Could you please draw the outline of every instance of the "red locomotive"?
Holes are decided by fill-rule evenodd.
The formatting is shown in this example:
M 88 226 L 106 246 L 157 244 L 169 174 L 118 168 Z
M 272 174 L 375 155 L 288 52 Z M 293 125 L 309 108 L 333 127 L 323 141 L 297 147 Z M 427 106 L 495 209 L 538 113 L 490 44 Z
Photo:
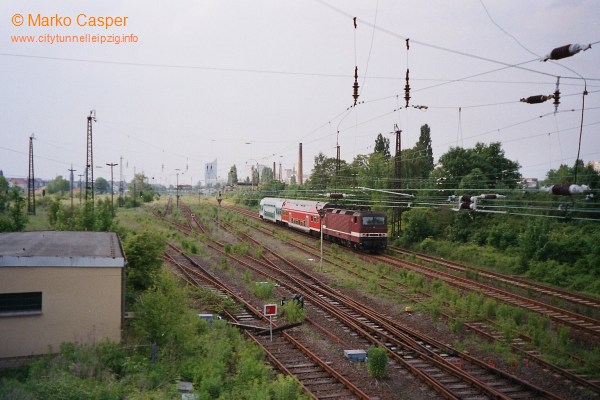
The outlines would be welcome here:
M 384 250 L 387 246 L 387 222 L 386 215 L 383 213 L 361 210 L 344 209 L 334 208 L 326 208 L 322 223 L 323 234 L 325 239 L 350 247 L 363 251 L 380 252 Z
M 271 198 L 263 198 L 260 203 L 260 217 L 316 236 L 320 235 L 322 227 L 324 239 L 363 251 L 382 252 L 387 246 L 387 219 L 385 213 L 375 212 L 363 209 L 348 209 L 325 202 L 302 200 Z M 320 212 L 324 214 L 321 222 Z

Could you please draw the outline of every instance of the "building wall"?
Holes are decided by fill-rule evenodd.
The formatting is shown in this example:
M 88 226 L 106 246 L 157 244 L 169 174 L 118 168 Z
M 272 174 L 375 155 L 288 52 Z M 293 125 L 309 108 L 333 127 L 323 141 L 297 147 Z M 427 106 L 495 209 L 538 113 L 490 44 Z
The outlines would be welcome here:
M 0 271 L 0 293 L 42 292 L 42 315 L 28 316 L 0 317 L 0 358 L 57 353 L 62 342 L 94 343 L 106 338 L 116 342 L 121 340 L 121 296 L 122 268 L 102 267 L 87 267 L 83 268 L 71 267 L 2 267 Z

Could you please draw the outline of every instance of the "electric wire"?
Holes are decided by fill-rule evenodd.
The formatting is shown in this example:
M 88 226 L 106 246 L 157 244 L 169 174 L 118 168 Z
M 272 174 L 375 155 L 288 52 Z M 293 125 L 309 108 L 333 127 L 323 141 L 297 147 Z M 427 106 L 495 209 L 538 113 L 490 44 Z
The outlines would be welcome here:
M 122 62 L 104 61 L 80 59 L 34 56 L 18 55 L 3 53 L 1 55 L 5 56 L 28 57 L 68 61 L 87 62 L 96 62 L 110 64 L 117 64 L 137 66 L 147 66 L 167 68 L 184 68 L 199 69 L 218 70 L 238 72 L 251 72 L 266 73 L 300 75 L 334 77 L 345 77 L 345 75 L 306 73 L 281 71 L 259 70 L 228 68 L 205 67 L 197 66 L 183 66 L 179 65 L 136 63 Z M 439 46 L 430 45 L 419 41 L 413 41 L 413 43 L 424 45 L 458 54 L 470 56 L 492 62 L 496 62 L 495 60 L 491 60 L 461 52 L 443 48 Z M 377 26 L 377 19 L 372 25 L 364 21 L 360 21 L 373 27 L 373 38 L 376 30 L 383 30 Z M 506 66 L 504 68 L 509 68 L 512 66 L 501 62 L 497 62 Z M 394 33 L 394 36 L 404 39 L 406 38 Z M 381 116 L 364 122 L 365 123 L 380 118 Z M 460 79 L 447 82 L 448 83 L 460 81 Z M 331 8 L 327 3 L 320 1 L 323 4 Z M 367 76 L 366 72 L 363 78 L 363 83 Z M 484 105 L 478 106 L 469 106 L 472 107 L 483 107 Z M 496 104 L 510 104 L 508 102 Z M 539 73 L 539 71 L 530 70 L 533 72 Z M 383 116 L 391 114 L 386 112 Z M 418 90 L 424 90 L 428 88 L 422 88 Z M 393 32 L 387 32 L 385 33 L 393 34 Z M 552 76 L 550 73 L 544 75 Z M 317 128 L 314 132 L 322 128 Z M 599 43 L 594 41 L 592 44 Z M 522 64 L 532 62 L 528 61 Z M 397 80 L 402 78 L 393 78 Z M 562 77 L 566 79 L 570 77 Z M 357 122 L 356 126 L 360 125 Z M 581 125 L 583 127 L 583 120 Z M 485 7 L 482 1 L 482 5 Z M 506 127 L 500 129 L 506 129 Z M 468 106 L 463 107 L 467 108 Z

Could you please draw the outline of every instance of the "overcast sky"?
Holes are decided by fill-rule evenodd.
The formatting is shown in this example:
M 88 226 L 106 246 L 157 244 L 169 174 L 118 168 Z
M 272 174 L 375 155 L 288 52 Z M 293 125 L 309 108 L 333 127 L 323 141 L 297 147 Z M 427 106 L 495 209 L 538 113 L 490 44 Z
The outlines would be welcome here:
M 342 159 L 350 163 L 357 154 L 370 154 L 378 132 L 389 138 L 393 152 L 395 123 L 402 131 L 402 149 L 415 146 L 422 124 L 430 125 L 435 160 L 453 146 L 472 147 L 477 142 L 501 142 L 507 157 L 520 163 L 523 176 L 543 178 L 549 169 L 575 162 L 582 120 L 581 159 L 600 161 L 600 42 L 600 7 L 597 0 L 519 0 L 497 1 L 486 0 L 260 1 L 225 0 L 127 1 L 49 1 L 7 0 L 0 2 L 0 167 L 6 177 L 28 176 L 28 137 L 34 133 L 35 176 L 41 178 L 68 177 L 70 165 L 82 175 L 86 158 L 86 123 L 91 109 L 96 111 L 97 122 L 93 125 L 95 176 L 111 179 L 107 163 L 123 163 L 125 179 L 131 180 L 134 168 L 161 183 L 175 183 L 176 170 L 180 169 L 180 183 L 204 181 L 204 164 L 218 159 L 218 174 L 223 180 L 234 163 L 243 179 L 247 164 L 298 166 L 298 143 L 303 143 L 305 173 L 311 169 L 318 152 L 334 158 L 338 140 Z M 40 43 L 40 36 L 85 35 L 136 36 L 137 43 Z M 539 60 L 554 48 L 571 43 L 591 44 L 593 48 L 557 62 Z M 554 93 L 559 75 L 561 99 L 557 114 L 551 101 L 533 106 L 519 102 L 522 97 Z M 127 17 L 125 26 L 89 27 L 90 16 Z M 57 16 L 71 18 L 70 26 L 33 26 L 39 18 Z M 407 66 L 410 70 L 411 106 L 428 106 L 427 111 L 405 106 L 404 89 Z M 353 108 L 354 67 L 358 66 L 359 104 Z M 32 35 L 36 43 L 15 43 L 16 35 Z M 586 77 L 588 93 L 582 121 L 583 82 Z

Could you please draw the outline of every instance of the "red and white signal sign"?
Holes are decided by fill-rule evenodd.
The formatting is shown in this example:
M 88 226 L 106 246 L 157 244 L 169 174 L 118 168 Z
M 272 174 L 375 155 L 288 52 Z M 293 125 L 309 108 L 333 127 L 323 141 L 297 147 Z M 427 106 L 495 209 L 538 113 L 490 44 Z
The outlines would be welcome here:
M 265 305 L 264 306 L 264 315 L 267 316 L 276 316 L 277 314 L 277 304 L 267 304 Z

